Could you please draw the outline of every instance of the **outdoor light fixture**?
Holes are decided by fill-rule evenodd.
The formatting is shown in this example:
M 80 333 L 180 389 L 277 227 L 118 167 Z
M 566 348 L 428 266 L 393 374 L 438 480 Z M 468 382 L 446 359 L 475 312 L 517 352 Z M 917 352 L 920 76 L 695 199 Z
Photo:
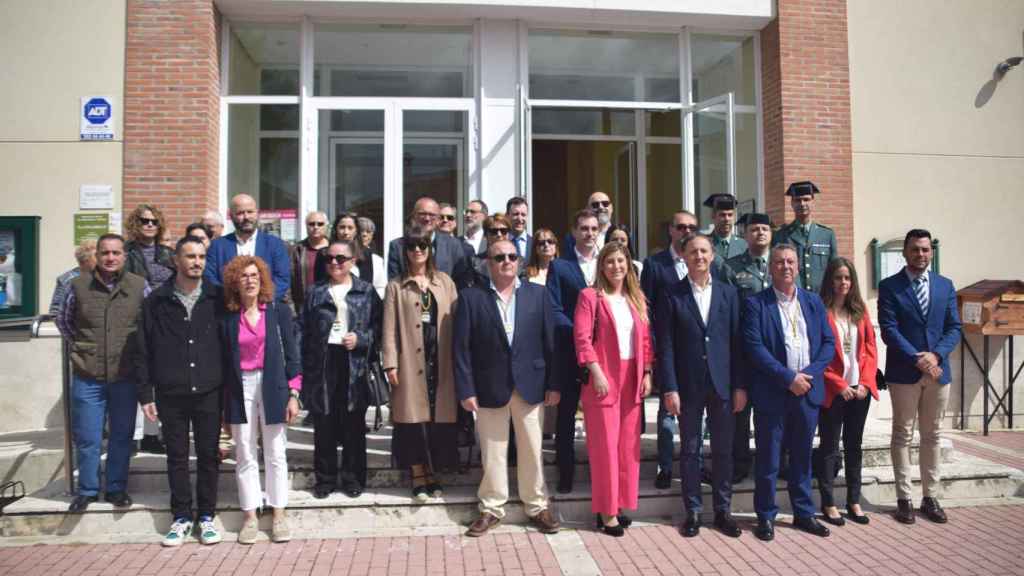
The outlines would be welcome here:
M 996 68 L 997 73 L 1001 76 L 1003 75 L 1011 69 L 1019 65 L 1023 60 L 1024 62 L 1024 57 L 1017 56 L 1009 58 L 998 64 Z

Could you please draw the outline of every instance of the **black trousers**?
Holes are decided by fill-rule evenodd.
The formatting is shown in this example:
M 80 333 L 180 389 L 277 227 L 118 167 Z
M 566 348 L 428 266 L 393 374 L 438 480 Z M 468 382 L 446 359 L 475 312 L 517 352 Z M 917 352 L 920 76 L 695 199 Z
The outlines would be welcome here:
M 171 507 L 174 518 L 192 518 L 192 494 L 189 471 L 189 437 L 191 428 L 197 461 L 196 494 L 198 516 L 213 516 L 216 508 L 219 476 L 219 463 L 218 444 L 221 425 L 221 390 L 217 389 L 203 394 L 165 395 L 157 393 L 156 402 L 166 446 L 167 472 L 171 495 Z
M 560 402 L 557 406 L 556 437 L 556 459 L 561 483 L 573 483 L 575 468 L 575 417 L 580 398 L 582 370 L 574 364 L 566 372 L 568 376 L 562 386 Z
M 752 405 L 749 401 L 744 409 L 735 415 L 735 422 L 732 453 L 733 459 L 733 477 L 744 477 L 748 476 L 752 468 L 753 457 L 750 448 L 751 417 L 752 415 Z
M 712 469 L 712 500 L 715 513 L 729 512 L 731 508 L 732 484 L 732 457 L 733 433 L 735 428 L 731 396 L 724 400 L 720 398 L 708 379 L 705 385 L 703 398 L 687 398 L 682 401 L 681 430 L 681 440 L 680 475 L 682 479 L 682 492 L 685 510 L 698 513 L 702 512 L 701 478 L 703 435 L 703 418 L 706 409 L 710 433 Z
M 847 488 L 847 504 L 859 504 L 861 495 L 862 473 L 862 438 L 871 399 L 870 392 L 863 399 L 846 401 L 837 395 L 829 408 L 821 408 L 819 420 L 820 448 L 823 454 L 822 461 L 822 469 L 819 475 L 819 490 L 823 507 L 834 506 L 833 489 L 836 465 L 839 457 L 839 442 L 841 436 L 843 445 Z
M 341 474 L 342 487 L 357 482 L 360 487 L 365 487 L 367 471 L 367 450 L 365 417 L 368 406 L 362 401 L 354 407 L 353 411 L 348 411 L 348 353 L 339 347 L 329 346 L 340 349 L 328 352 L 336 355 L 332 364 L 337 367 L 334 400 L 330 414 L 314 414 L 314 468 L 315 482 L 317 487 L 333 490 L 338 487 L 338 444 L 342 445 Z

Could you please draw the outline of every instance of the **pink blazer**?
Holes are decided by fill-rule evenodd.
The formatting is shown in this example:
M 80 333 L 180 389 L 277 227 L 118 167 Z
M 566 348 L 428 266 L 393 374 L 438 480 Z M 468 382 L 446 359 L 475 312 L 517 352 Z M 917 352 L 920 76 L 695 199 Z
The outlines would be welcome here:
M 609 395 L 599 399 L 588 381 L 581 391 L 581 400 L 586 404 L 613 405 L 619 402 L 624 383 L 618 381 L 621 361 L 614 317 L 607 299 L 601 296 L 592 288 L 586 288 L 580 293 L 574 315 L 574 338 L 578 364 L 582 366 L 592 362 L 597 362 L 606 376 L 609 386 Z M 635 309 L 631 305 L 631 310 L 635 328 L 633 332 L 633 350 L 637 351 L 635 377 L 637 383 L 635 397 L 628 400 L 637 404 L 642 401 L 642 390 L 639 384 L 643 377 L 645 367 L 653 364 L 654 357 L 651 343 L 649 323 L 640 317 Z M 595 317 L 597 326 L 595 331 Z

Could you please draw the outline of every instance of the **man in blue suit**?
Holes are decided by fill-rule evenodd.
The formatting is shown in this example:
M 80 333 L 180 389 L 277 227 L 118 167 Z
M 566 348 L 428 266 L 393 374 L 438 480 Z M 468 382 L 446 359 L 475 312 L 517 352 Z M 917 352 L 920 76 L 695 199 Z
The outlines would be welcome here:
M 683 210 L 673 214 L 668 230 L 670 243 L 667 248 L 648 257 L 644 261 L 640 281 L 650 309 L 654 309 L 659 299 L 659 294 L 687 277 L 687 266 L 682 252 L 681 243 L 684 239 L 696 233 L 699 227 L 696 216 L 689 211 Z M 664 398 L 662 393 L 656 418 L 657 432 L 658 473 L 655 480 L 655 487 L 662 490 L 670 487 L 672 464 L 674 452 L 674 430 L 676 418 L 665 409 Z M 656 336 L 663 317 L 656 314 L 652 319 L 652 327 Z M 655 384 L 660 382 L 656 364 L 654 378 Z
M 682 246 L 688 268 L 687 279 L 661 291 L 656 309 L 657 324 L 656 341 L 657 375 L 667 411 L 681 417 L 683 453 L 680 465 L 686 516 L 682 531 L 685 537 L 697 537 L 701 523 L 701 452 L 703 443 L 701 422 L 706 409 L 709 421 L 713 461 L 712 487 L 715 527 L 728 536 L 739 537 L 742 532 L 731 515 L 732 475 L 732 439 L 734 428 L 734 413 L 744 409 L 747 399 L 741 374 L 742 347 L 737 290 L 725 282 L 713 281 L 710 268 L 715 255 L 712 239 L 703 235 L 694 235 L 683 240 Z
M 266 262 L 275 286 L 275 299 L 282 300 L 288 295 L 291 280 L 289 255 L 287 245 L 278 237 L 265 233 L 259 233 L 257 205 L 254 198 L 246 194 L 238 194 L 232 198 L 230 206 L 230 216 L 235 228 L 234 232 L 216 239 L 211 243 L 207 255 L 204 278 L 217 286 L 222 286 L 222 270 L 236 255 L 247 255 L 259 257 Z
M 507 459 L 510 419 L 514 428 L 518 455 L 517 470 L 519 493 L 531 523 L 543 533 L 556 533 L 559 526 L 549 510 L 543 475 L 541 414 L 543 405 L 555 405 L 559 403 L 558 381 L 549 377 L 552 359 L 554 318 L 546 290 L 538 285 L 521 282 L 518 277 L 518 255 L 511 241 L 499 240 L 490 245 L 487 253 L 489 273 L 488 285 L 478 284 L 461 291 L 455 318 L 453 346 L 456 390 L 463 408 L 477 414 L 476 423 L 481 445 L 483 476 L 478 491 L 480 516 L 468 529 L 466 536 L 479 537 L 500 522 L 509 496 Z
M 784 447 L 789 455 L 788 490 L 796 527 L 817 536 L 829 536 L 829 530 L 816 519 L 811 492 L 811 461 L 812 445 L 820 407 L 824 399 L 824 371 L 834 356 L 834 338 L 820 297 L 797 287 L 798 259 L 796 248 L 789 244 L 779 244 L 772 248 L 770 255 L 772 287 L 748 298 L 743 316 L 745 341 L 750 378 L 750 394 L 753 401 L 757 455 L 755 461 L 755 510 L 758 516 L 757 537 L 765 542 L 774 539 L 774 524 L 778 509 L 775 500 L 780 451 Z
M 506 216 L 511 226 L 509 238 L 513 243 L 521 262 L 528 261 L 533 249 L 533 237 L 526 231 L 529 215 L 529 206 L 525 198 L 514 196 L 506 202 Z M 525 269 L 525 264 L 521 264 L 520 270 Z
M 889 388 L 893 411 L 891 448 L 898 502 L 896 520 L 911 525 L 915 520 L 911 500 L 910 458 L 909 453 L 916 419 L 920 428 L 919 464 L 923 497 L 920 510 L 932 522 L 947 523 L 947 518 L 938 501 L 940 488 L 940 427 L 949 394 L 951 375 L 948 357 L 961 339 L 961 327 L 954 285 L 949 279 L 929 271 L 933 254 L 931 234 L 927 230 L 913 229 L 905 237 L 903 253 L 906 261 L 904 269 L 879 284 L 878 319 L 882 338 L 886 345 L 886 381 L 891 384 Z
M 575 214 L 573 228 L 574 248 L 551 262 L 546 282 L 555 320 L 555 345 L 556 363 L 554 377 L 559 379 L 562 398 L 559 404 L 556 426 L 556 459 L 559 470 L 558 492 L 564 494 L 572 491 L 575 467 L 575 417 L 583 374 L 577 363 L 573 332 L 574 314 L 579 293 L 594 282 L 597 263 L 597 241 L 599 227 L 597 215 L 589 209 L 582 209 Z

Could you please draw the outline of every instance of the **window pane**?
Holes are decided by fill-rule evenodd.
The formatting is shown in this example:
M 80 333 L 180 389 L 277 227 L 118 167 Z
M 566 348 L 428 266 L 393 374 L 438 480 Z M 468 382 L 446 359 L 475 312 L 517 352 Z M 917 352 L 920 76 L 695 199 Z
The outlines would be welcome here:
M 693 138 L 694 170 L 694 180 L 699 220 L 702 226 L 711 223 L 711 209 L 703 206 L 703 202 L 712 194 L 721 193 L 728 193 L 727 150 L 727 124 L 725 115 L 717 112 L 696 112 L 693 118 L 694 133 Z
M 229 94 L 234 95 L 299 95 L 300 36 L 298 25 L 284 25 L 232 23 L 229 70 Z
M 559 109 L 540 108 L 532 110 L 531 125 L 533 134 L 588 135 L 608 135 L 631 136 L 635 134 L 635 113 L 631 111 L 600 109 L 591 110 L 583 109 Z
M 406 219 L 412 214 L 413 205 L 419 197 L 429 196 L 440 202 L 446 202 L 458 208 L 462 206 L 466 167 L 465 140 L 461 135 L 447 136 L 432 135 L 427 138 L 411 136 L 412 126 L 419 126 L 422 133 L 424 127 L 450 127 L 463 125 L 465 112 L 429 111 L 404 111 L 403 116 L 403 128 L 405 135 L 403 143 L 403 208 Z
M 268 106 L 234 104 L 229 107 L 228 130 L 228 197 L 244 192 L 258 198 L 260 210 L 298 209 L 298 184 L 299 156 L 298 137 L 262 136 L 259 127 L 261 119 L 269 115 Z M 290 106 L 297 114 L 297 106 Z
M 321 112 L 321 125 L 323 125 L 322 119 L 325 114 L 329 114 L 330 119 L 329 124 L 330 130 L 338 132 L 372 132 L 382 135 L 384 128 L 384 113 L 379 110 L 331 110 Z
M 320 25 L 315 30 L 315 65 L 323 80 L 316 85 L 316 96 L 348 96 L 467 97 L 471 95 L 471 58 L 472 32 L 470 28 L 452 27 L 428 27 L 397 25 Z
M 753 114 L 741 114 L 737 113 L 734 118 L 735 136 L 735 153 L 736 175 L 735 192 L 740 205 L 737 211 L 740 214 L 757 210 L 763 211 L 763 206 L 756 206 L 758 193 L 757 186 L 758 181 L 757 148 L 757 116 Z
M 298 187 L 299 151 L 298 138 L 260 138 L 260 162 L 259 207 L 264 210 L 298 209 Z
M 669 111 L 649 111 L 645 113 L 647 135 L 653 137 L 680 137 L 681 129 L 680 110 L 671 110 Z
M 300 114 L 299 107 L 295 105 L 260 105 L 260 130 L 265 131 L 299 131 L 299 118 Z
M 648 144 L 647 149 L 647 194 L 646 198 L 647 226 L 647 255 L 652 254 L 666 248 L 669 243 L 667 229 L 672 215 L 683 208 L 682 157 L 682 144 Z
M 319 123 L 321 127 L 318 149 L 320 170 L 318 187 L 319 208 L 333 214 L 344 211 L 355 212 L 372 220 L 376 227 L 375 253 L 381 254 L 380 247 L 386 241 L 384 215 L 384 110 L 320 110 Z
M 556 99 L 679 102 L 679 85 L 678 36 L 670 34 L 614 33 L 599 31 L 554 31 L 536 30 L 529 33 L 530 97 L 536 99 Z
M 735 103 L 745 105 L 755 105 L 755 77 L 754 44 L 753 37 L 743 37 L 694 34 L 691 38 L 694 101 L 698 102 L 730 91 L 735 93 Z

